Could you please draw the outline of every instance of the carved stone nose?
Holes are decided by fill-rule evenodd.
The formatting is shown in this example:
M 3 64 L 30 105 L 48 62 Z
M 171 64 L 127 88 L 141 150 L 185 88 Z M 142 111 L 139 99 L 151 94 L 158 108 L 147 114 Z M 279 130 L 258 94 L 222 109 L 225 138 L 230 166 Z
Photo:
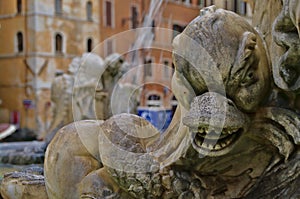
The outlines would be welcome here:
M 207 92 L 203 94 L 194 98 L 191 104 L 190 110 L 187 114 L 183 119 L 183 123 L 187 126 L 191 128 L 196 129 L 211 126 L 209 127 L 221 128 L 225 128 L 236 129 L 243 128 L 248 121 L 247 116 L 240 111 L 231 100 L 222 95 L 218 93 L 212 92 Z

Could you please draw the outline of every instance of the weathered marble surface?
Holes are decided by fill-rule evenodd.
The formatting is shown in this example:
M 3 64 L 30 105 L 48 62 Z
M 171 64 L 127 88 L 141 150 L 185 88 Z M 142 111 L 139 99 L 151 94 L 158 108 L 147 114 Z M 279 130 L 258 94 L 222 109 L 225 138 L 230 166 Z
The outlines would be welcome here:
M 5 174 L 4 178 L 1 185 L 0 190 L 1 194 L 4 199 L 15 199 L 13 198 L 31 199 L 35 198 L 42 199 L 48 199 L 47 193 L 46 191 L 43 173 L 43 168 L 36 167 L 32 167 L 19 172 L 13 172 Z
M 100 124 L 92 121 L 75 123 L 60 130 L 47 151 L 45 167 L 46 186 L 50 198 L 240 198 L 244 197 L 253 198 L 299 198 L 298 186 L 300 171 L 299 163 L 300 117 L 296 112 L 281 106 L 285 102 L 273 96 L 279 89 L 273 85 L 272 70 L 264 42 L 258 33 L 243 19 L 234 13 L 211 7 L 202 11 L 200 16 L 193 20 L 181 34 L 175 38 L 173 43 L 174 49 L 173 56 L 176 69 L 172 85 L 174 93 L 180 104 L 169 129 L 161 136 L 151 124 L 141 118 L 127 114 L 117 115 Z M 72 137 L 74 145 L 63 144 Z M 100 158 L 104 167 L 99 167 Z
M 172 88 L 179 104 L 171 124 L 165 133 L 161 135 L 152 125 L 142 118 L 128 114 L 116 115 L 105 121 L 77 121 L 60 129 L 47 149 L 45 165 L 45 184 L 49 198 L 181 198 L 215 198 L 299 198 L 300 160 L 300 117 L 294 104 L 290 103 L 297 94 L 297 89 L 292 89 L 296 81 L 284 88 L 280 87 L 273 78 L 271 71 L 275 70 L 271 63 L 261 35 L 242 18 L 231 12 L 210 7 L 201 11 L 201 15 L 192 21 L 182 33 L 174 39 L 173 59 L 176 69 L 173 79 Z M 276 20 L 275 25 L 282 22 L 281 18 L 287 16 L 288 22 L 292 15 L 282 12 Z M 281 51 L 288 54 L 291 48 L 298 61 L 300 56 L 294 47 Z M 289 79 L 289 73 L 279 72 L 284 82 Z M 286 0 L 287 6 L 296 1 Z M 293 39 L 292 44 L 298 43 Z M 283 66 L 277 69 L 282 71 Z M 288 98 L 282 97 L 284 93 Z M 286 30 L 282 29 L 284 35 Z
M 255 2 L 253 20 L 253 26 L 257 27 L 265 39 L 267 48 L 270 56 L 270 61 L 272 64 L 272 71 L 274 82 L 278 89 L 275 96 L 279 102 L 283 99 L 288 99 L 288 101 L 281 102 L 281 106 L 284 106 L 288 108 L 294 109 L 299 112 L 300 108 L 299 91 L 299 50 L 299 29 L 300 5 L 298 0 L 287 0 L 283 1 L 279 0 L 260 0 L 262 1 L 252 0 Z

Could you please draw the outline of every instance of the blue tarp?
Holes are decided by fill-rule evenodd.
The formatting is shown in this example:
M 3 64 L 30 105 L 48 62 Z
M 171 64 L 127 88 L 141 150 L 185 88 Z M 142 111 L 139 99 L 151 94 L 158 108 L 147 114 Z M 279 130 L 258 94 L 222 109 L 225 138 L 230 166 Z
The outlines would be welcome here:
M 154 107 L 138 107 L 138 115 L 146 119 L 147 120 L 157 128 L 160 132 L 164 132 L 166 130 L 170 123 L 172 119 L 172 116 L 173 114 L 171 109 L 165 109 Z

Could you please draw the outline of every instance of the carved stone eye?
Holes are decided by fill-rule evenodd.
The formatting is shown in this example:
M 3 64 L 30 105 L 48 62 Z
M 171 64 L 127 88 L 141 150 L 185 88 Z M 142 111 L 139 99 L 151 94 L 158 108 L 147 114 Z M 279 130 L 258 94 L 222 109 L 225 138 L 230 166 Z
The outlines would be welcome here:
M 256 79 L 254 73 L 254 69 L 253 71 L 252 69 L 248 71 L 246 75 L 241 82 L 240 85 L 246 87 L 244 86 L 248 86 L 256 82 Z

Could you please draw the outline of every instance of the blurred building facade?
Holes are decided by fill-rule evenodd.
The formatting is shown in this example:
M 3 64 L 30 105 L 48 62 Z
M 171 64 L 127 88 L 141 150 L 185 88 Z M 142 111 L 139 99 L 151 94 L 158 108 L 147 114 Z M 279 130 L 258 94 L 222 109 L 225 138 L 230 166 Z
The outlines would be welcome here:
M 3 102 L 0 106 L 0 122 L 16 121 L 19 117 L 21 127 L 28 127 L 34 129 L 44 128 L 50 121 L 50 86 L 57 72 L 65 72 L 73 57 L 79 56 L 83 53 L 93 51 L 103 57 L 115 52 L 127 56 L 127 61 L 132 61 L 134 53 L 130 51 L 137 38 L 131 35 L 127 38 L 118 38 L 118 34 L 135 28 L 142 27 L 151 5 L 151 0 L 9 0 L 0 0 L 0 98 Z M 142 93 L 139 106 L 147 106 L 164 107 L 170 110 L 176 101 L 170 89 L 170 85 L 172 74 L 172 39 L 194 18 L 198 15 L 201 8 L 215 4 L 218 8 L 224 8 L 249 17 L 251 16 L 250 6 L 242 0 L 163 0 L 158 13 L 153 16 L 151 27 L 154 37 L 151 49 L 144 49 L 139 51 L 139 63 L 146 65 L 129 81 L 141 85 Z M 150 65 L 154 67 L 145 67 Z
M 11 120 L 20 120 L 21 127 L 38 128 L 42 128 L 49 116 L 50 90 L 51 83 L 58 71 L 66 71 L 70 62 L 73 58 L 93 49 L 93 45 L 99 42 L 99 0 L 83 0 L 79 1 L 69 0 L 14 0 L 10 1 L 4 0 L 0 0 L 0 40 L 1 44 L 0 53 L 0 97 L 2 100 L 2 120 L 7 121 L 10 114 Z
M 145 107 L 160 107 L 164 109 L 172 109 L 173 105 L 177 104 L 174 96 L 171 91 L 171 79 L 173 71 L 172 58 L 172 41 L 175 36 L 182 31 L 189 22 L 197 16 L 203 7 L 214 5 L 218 8 L 223 8 L 237 13 L 243 16 L 247 19 L 250 19 L 252 14 L 250 4 L 243 0 L 166 0 L 161 3 L 153 6 L 160 6 L 159 11 L 156 15 L 152 16 L 152 23 L 147 25 L 152 27 L 153 39 L 150 49 L 144 48 L 138 50 L 138 52 L 132 52 L 127 61 L 135 67 L 144 65 L 143 69 L 136 71 L 137 75 L 130 75 L 127 81 L 141 86 L 141 93 L 140 106 Z M 132 47 L 139 39 L 139 35 L 132 38 L 120 39 L 117 35 L 121 32 L 136 28 L 143 27 L 146 17 L 151 9 L 151 0 L 126 0 L 122 1 L 112 0 L 101 0 L 100 6 L 103 13 L 100 30 L 104 48 L 102 56 L 106 56 L 112 52 L 117 52 L 121 54 L 129 51 L 130 46 L 124 44 L 130 40 Z M 142 34 L 146 34 L 145 31 L 143 29 Z M 149 42 L 148 37 L 145 42 Z

